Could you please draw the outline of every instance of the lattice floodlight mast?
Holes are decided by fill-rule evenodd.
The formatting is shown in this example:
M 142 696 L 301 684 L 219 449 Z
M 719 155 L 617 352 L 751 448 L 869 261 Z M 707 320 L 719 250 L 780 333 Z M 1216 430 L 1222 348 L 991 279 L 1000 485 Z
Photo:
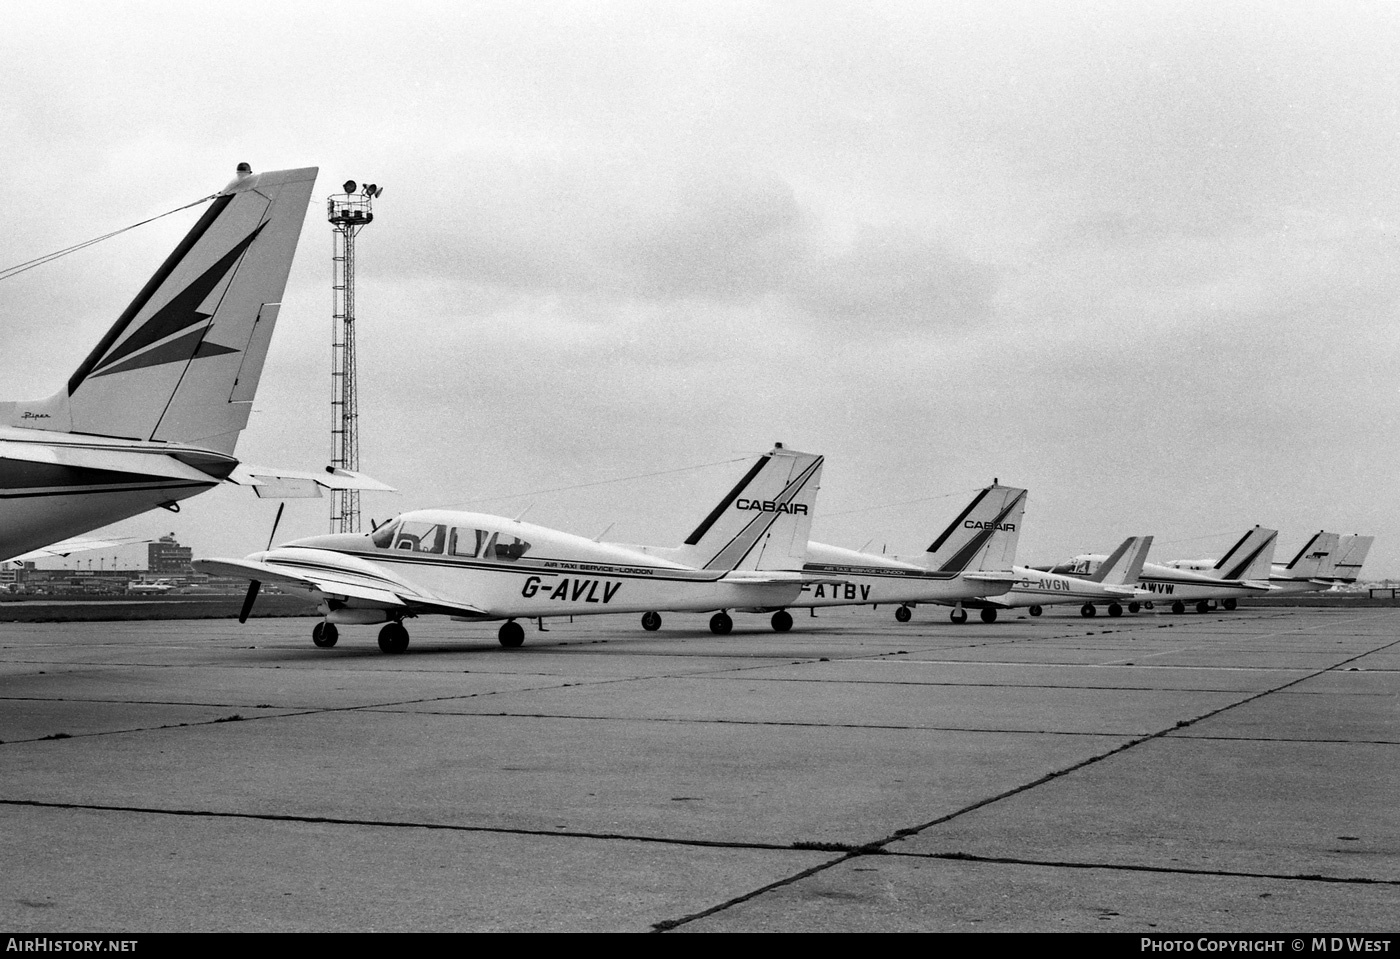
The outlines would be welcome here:
M 368 183 L 358 193 L 355 181 L 346 181 L 343 194 L 328 197 L 328 219 L 333 229 L 332 454 L 331 466 L 354 471 L 359 470 L 359 458 L 355 331 L 355 237 L 359 231 L 373 220 L 372 201 L 383 189 Z M 358 532 L 360 528 L 360 499 L 358 490 L 331 490 L 330 533 Z

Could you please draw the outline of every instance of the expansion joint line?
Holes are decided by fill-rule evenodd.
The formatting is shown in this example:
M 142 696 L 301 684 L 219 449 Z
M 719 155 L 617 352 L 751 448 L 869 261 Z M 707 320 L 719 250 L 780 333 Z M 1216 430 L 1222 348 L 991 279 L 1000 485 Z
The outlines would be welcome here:
M 715 914 L 756 898 L 768 892 L 797 882 L 835 867 L 855 858 L 871 855 L 890 855 L 887 846 L 972 812 L 1038 787 L 1125 752 L 1142 744 L 1153 741 L 1269 695 L 1343 667 L 1357 660 L 1400 644 L 1400 640 L 1394 640 L 1305 675 L 1162 730 L 1136 738 L 1107 751 L 980 801 L 920 825 L 898 830 L 887 837 L 851 849 L 839 857 L 761 887 L 700 912 L 655 924 L 652 931 L 664 932 Z M 1368 882 L 1360 879 L 1340 880 L 1317 876 L 1289 877 L 1267 876 L 1271 878 L 1307 879 L 1337 882 Z M 1108 864 L 1093 867 L 1102 869 L 1148 868 Z M 977 857 L 946 854 L 934 858 L 952 859 Z

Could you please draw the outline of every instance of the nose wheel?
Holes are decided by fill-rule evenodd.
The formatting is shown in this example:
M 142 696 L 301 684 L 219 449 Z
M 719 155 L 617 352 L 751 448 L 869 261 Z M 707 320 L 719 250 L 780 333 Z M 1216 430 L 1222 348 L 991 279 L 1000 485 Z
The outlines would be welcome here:
M 1033 618 L 1042 615 L 1043 609 L 1040 605 L 1033 605 L 1028 608 L 1029 613 Z
M 648 631 L 655 631 L 659 629 L 662 623 L 662 619 L 659 613 L 654 611 L 650 611 L 643 614 L 641 621 L 643 628 Z
M 950 616 L 951 622 L 960 625 L 966 623 L 968 616 L 967 612 L 959 607 L 951 611 Z
M 907 606 L 898 606 L 894 614 L 897 621 L 902 623 L 906 623 L 910 621 L 912 617 L 912 610 Z

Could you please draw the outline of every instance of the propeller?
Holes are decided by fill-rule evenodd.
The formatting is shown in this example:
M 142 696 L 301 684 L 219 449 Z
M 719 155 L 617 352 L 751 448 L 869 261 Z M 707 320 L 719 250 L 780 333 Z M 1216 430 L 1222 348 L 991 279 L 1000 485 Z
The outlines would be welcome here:
M 238 622 L 242 624 L 246 623 L 260 589 L 261 582 L 257 580 L 251 581 L 238 617 Z
M 248 619 L 260 590 L 261 583 L 257 580 L 251 580 L 238 617 L 238 622 L 243 625 Z M 285 501 L 281 501 L 276 512 L 266 549 L 270 549 L 286 503 Z

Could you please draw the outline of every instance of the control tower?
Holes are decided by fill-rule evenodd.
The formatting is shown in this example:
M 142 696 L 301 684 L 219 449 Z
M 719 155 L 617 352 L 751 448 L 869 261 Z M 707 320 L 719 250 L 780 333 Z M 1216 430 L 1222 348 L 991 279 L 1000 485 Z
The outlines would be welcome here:
M 351 179 L 343 184 L 344 193 L 328 197 L 328 219 L 333 229 L 332 436 L 332 466 L 353 471 L 359 470 L 359 454 L 355 330 L 355 240 L 357 233 L 373 220 L 372 201 L 382 193 L 382 188 L 368 183 L 361 188 Z M 331 490 L 330 533 L 360 532 L 360 498 L 358 490 Z

